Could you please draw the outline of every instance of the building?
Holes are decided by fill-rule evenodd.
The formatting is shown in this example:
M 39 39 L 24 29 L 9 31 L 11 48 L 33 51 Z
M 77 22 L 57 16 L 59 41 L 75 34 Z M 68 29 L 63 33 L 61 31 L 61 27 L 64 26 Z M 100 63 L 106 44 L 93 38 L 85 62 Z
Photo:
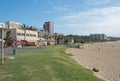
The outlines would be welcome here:
M 41 46 L 45 45 L 46 47 L 47 43 L 47 42 L 44 37 L 45 32 L 42 30 L 41 29 L 38 33 L 38 39 L 39 37 L 38 43 L 39 41 L 39 46 Z
M 68 41 L 68 44 L 74 44 L 74 38 L 72 37 L 70 37 Z
M 43 26 L 44 31 L 49 34 L 53 35 L 54 33 L 54 23 L 49 21 L 47 22 L 45 22 Z
M 47 22 L 45 22 L 43 26 L 43 30 L 45 34 L 44 35 L 45 39 L 46 39 L 48 45 L 54 45 L 55 43 L 55 38 L 53 37 L 54 35 L 54 23 L 49 21 Z M 45 37 L 45 35 L 46 35 L 46 36 Z
M 34 42 L 36 46 L 37 44 L 38 39 L 39 41 L 38 36 L 38 32 L 36 31 L 27 30 L 14 28 L 15 29 L 10 29 L 11 33 L 10 35 L 12 38 L 12 39 L 16 41 L 21 40 L 25 40 L 29 42 Z
M 6 27 L 4 23 L 0 23 L 0 28 L 6 28 Z
M 2 28 L 4 31 L 4 38 L 6 38 L 6 25 L 4 23 L 0 23 L 0 40 L 1 42 L 2 32 Z
M 26 30 L 22 28 L 23 26 L 24 25 L 18 22 L 8 21 L 6 22 L 6 26 L 11 33 L 10 32 L 10 36 L 14 41 L 18 42 L 17 41 L 25 43 L 27 43 L 25 42 L 29 43 L 30 46 L 30 43 L 35 43 L 33 44 L 37 45 L 39 39 L 38 38 L 38 31 L 32 30 L 27 30 L 26 28 Z M 14 42 L 13 41 L 13 43 L 14 43 Z
M 44 36 L 45 32 L 43 30 L 39 30 L 41 31 L 38 31 L 38 36 L 39 40 L 45 40 Z
M 3 34 L 3 39 L 6 38 L 6 25 L 4 23 L 0 23 L 0 48 L 2 45 L 2 36 Z M 3 42 L 5 42 L 4 39 Z M 3 31 L 3 32 L 2 33 L 2 31 Z
M 97 41 L 101 40 L 99 41 L 107 40 L 108 39 L 106 35 L 104 34 L 90 34 L 91 41 L 92 40 Z
M 55 41 L 53 35 L 54 37 L 54 26 L 53 22 L 51 22 L 49 21 L 44 23 L 43 31 L 37 32 L 39 31 L 26 29 L 23 28 L 23 24 L 22 24 L 18 22 L 11 21 L 7 21 L 5 25 L 3 26 L 3 24 L 0 24 L 0 27 L 5 27 L 9 29 L 7 30 L 11 32 L 10 35 L 10 36 L 13 40 L 13 43 L 19 42 L 20 45 L 21 40 L 24 44 L 25 42 L 29 43 L 34 42 L 36 46 L 37 45 L 44 45 L 45 44 L 46 46 L 46 42 L 48 44 L 53 44 Z M 45 35 L 46 34 L 49 36 L 46 41 L 45 39 Z M 28 25 L 27 28 L 29 27 Z
M 19 22 L 7 21 L 6 24 L 7 28 L 10 29 L 18 28 L 22 28 L 23 24 L 19 23 Z

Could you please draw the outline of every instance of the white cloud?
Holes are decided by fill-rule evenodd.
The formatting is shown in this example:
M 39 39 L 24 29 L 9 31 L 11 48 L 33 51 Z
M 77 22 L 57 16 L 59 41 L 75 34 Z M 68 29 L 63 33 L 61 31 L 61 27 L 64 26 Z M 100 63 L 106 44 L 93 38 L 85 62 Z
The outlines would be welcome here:
M 64 12 L 69 10 L 69 6 L 66 5 L 62 6 L 64 5 L 60 6 L 53 6 L 51 10 L 45 11 L 45 13 L 53 13 L 60 12 Z
M 120 35 L 120 7 L 110 7 L 106 8 L 103 8 L 95 9 L 87 11 L 80 12 L 76 13 L 69 14 L 66 16 L 61 17 L 60 20 L 61 22 L 62 20 L 63 22 L 65 23 L 60 26 L 62 27 L 66 27 L 71 31 L 69 32 L 76 34 L 74 33 L 79 34 L 83 34 L 98 33 L 104 33 L 108 35 Z
M 99 5 L 108 3 L 112 0 L 85 0 L 85 4 L 92 5 Z
M 54 8 L 53 6 L 53 10 L 57 12 L 58 11 L 64 11 L 68 10 L 68 7 L 66 6 L 59 7 L 55 6 Z

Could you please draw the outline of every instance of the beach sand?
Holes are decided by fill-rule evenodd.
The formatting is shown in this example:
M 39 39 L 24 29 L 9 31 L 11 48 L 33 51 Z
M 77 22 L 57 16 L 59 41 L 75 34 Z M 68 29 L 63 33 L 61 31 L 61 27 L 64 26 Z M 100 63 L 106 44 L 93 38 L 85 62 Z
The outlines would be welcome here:
M 72 58 L 74 59 L 83 66 L 91 70 L 94 68 L 98 68 L 99 70 L 99 72 L 94 72 L 95 75 L 101 78 L 106 80 L 107 81 L 120 81 L 120 41 L 115 41 L 117 42 L 108 42 L 98 43 L 88 44 L 84 45 L 84 48 L 82 49 L 71 48 L 66 51 L 66 52 L 71 54 L 73 55 Z

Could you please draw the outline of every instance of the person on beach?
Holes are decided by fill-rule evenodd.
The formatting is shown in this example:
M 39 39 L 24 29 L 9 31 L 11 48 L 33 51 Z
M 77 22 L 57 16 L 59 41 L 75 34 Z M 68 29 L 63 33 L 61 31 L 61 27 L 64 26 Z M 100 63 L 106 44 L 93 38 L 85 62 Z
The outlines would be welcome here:
M 100 48 L 97 49 L 100 51 Z

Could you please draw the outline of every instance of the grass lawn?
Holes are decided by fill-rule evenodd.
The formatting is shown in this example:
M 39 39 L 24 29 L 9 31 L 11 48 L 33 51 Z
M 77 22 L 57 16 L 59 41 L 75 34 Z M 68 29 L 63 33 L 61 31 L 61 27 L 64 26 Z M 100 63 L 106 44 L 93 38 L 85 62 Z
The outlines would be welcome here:
M 20 53 L 15 55 L 15 59 L 13 60 L 5 60 L 5 63 L 2 65 L 0 65 L 0 81 L 104 81 L 94 76 L 91 71 L 86 69 L 81 66 L 76 62 L 69 57 L 69 54 L 67 54 L 64 52 L 66 48 L 64 47 L 48 47 L 39 51 L 35 51 L 26 53 Z

